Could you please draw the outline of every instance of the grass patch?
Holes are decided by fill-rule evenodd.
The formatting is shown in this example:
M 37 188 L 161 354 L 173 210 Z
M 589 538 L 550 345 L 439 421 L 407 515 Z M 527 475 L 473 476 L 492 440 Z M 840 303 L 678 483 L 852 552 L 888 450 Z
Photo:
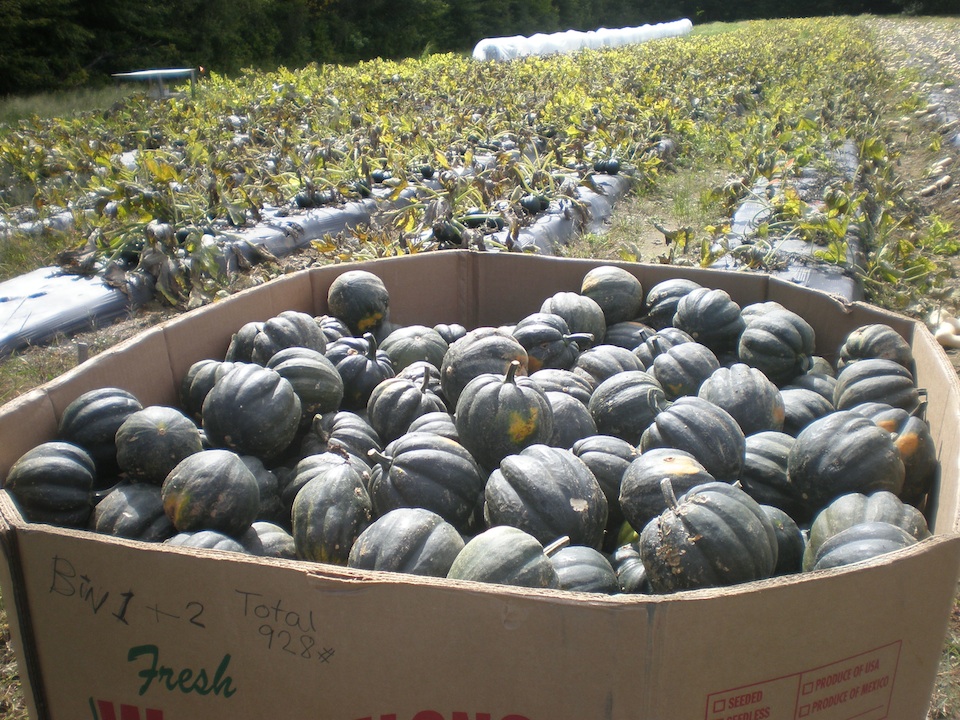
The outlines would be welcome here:
M 40 93 L 22 96 L 8 96 L 0 99 L 0 124 L 13 125 L 22 120 L 28 120 L 32 118 L 73 117 L 82 113 L 109 107 L 137 91 L 133 86 L 107 86 L 96 88 L 84 88 L 68 91 Z

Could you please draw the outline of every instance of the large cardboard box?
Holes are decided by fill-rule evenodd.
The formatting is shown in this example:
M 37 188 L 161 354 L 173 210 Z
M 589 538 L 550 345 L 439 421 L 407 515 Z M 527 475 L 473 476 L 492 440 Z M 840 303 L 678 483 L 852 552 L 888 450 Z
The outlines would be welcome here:
M 648 287 L 670 276 L 684 276 L 727 291 L 740 304 L 773 299 L 799 312 L 815 326 L 819 351 L 832 356 L 849 329 L 871 322 L 888 322 L 912 342 L 942 465 L 936 497 L 927 512 L 936 536 L 908 549 L 850 568 L 667 596 L 598 596 L 447 581 L 132 542 L 24 522 L 8 497 L 0 496 L 2 555 L 0 582 L 33 717 L 60 720 L 244 720 L 286 718 L 321 720 L 769 720 L 923 719 L 929 702 L 960 564 L 960 538 L 957 534 L 960 388 L 950 364 L 925 327 L 862 304 L 851 304 L 765 276 L 625 264 Z M 232 332 L 248 320 L 264 320 L 286 309 L 323 313 L 327 289 L 336 275 L 357 265 L 337 265 L 291 275 L 179 318 L 101 355 L 0 410 L 0 474 L 33 445 L 53 437 L 63 407 L 83 392 L 101 386 L 123 386 L 147 404 L 175 404 L 181 376 L 196 359 L 223 356 Z M 384 260 L 362 265 L 382 277 L 391 294 L 392 318 L 401 323 L 491 325 L 516 321 L 558 290 L 578 290 L 584 273 L 599 262 L 487 253 L 450 252 Z

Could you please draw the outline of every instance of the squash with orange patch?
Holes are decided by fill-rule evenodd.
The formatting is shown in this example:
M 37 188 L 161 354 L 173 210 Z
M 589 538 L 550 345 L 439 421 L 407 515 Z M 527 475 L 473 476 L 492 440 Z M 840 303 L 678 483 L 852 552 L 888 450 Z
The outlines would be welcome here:
M 506 455 L 518 453 L 530 445 L 549 442 L 553 433 L 554 420 L 551 405 L 544 392 L 529 378 L 517 375 L 521 363 L 513 361 L 504 375 L 485 373 L 470 381 L 461 394 L 456 406 L 455 420 L 461 443 L 487 471 L 495 469 Z

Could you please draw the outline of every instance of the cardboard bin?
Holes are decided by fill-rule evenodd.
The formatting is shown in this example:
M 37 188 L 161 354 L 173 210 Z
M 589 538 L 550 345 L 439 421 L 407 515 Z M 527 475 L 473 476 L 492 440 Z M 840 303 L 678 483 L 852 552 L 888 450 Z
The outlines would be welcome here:
M 887 322 L 912 342 L 920 385 L 929 391 L 929 415 L 943 468 L 928 515 L 936 536 L 907 549 L 852 567 L 666 596 L 600 596 L 449 581 L 134 542 L 23 521 L 10 497 L 0 493 L 0 534 L 3 550 L 0 581 L 32 717 L 59 720 L 362 720 L 849 720 L 921 720 L 926 716 L 958 573 L 960 538 L 957 532 L 960 385 L 947 359 L 926 328 L 906 318 L 759 275 L 623 263 L 648 288 L 667 277 L 684 276 L 727 291 L 739 304 L 775 300 L 803 315 L 816 328 L 818 352 L 832 358 L 847 332 L 866 323 Z M 0 476 L 28 449 L 55 436 L 58 418 L 70 400 L 95 387 L 118 386 L 133 392 L 144 404 L 176 404 L 179 379 L 196 359 L 222 358 L 232 333 L 249 320 L 265 320 L 287 309 L 323 314 L 330 282 L 347 269 L 361 267 L 380 275 L 391 294 L 391 318 L 399 323 L 493 325 L 515 322 L 556 291 L 578 291 L 584 274 L 599 261 L 457 251 L 317 268 L 290 275 L 177 318 L 107 352 L 0 409 Z

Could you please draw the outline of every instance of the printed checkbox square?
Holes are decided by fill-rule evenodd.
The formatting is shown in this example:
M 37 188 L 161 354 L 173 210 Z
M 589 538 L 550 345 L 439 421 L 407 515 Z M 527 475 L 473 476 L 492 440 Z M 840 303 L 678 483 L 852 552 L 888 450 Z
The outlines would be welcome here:
M 811 693 L 814 689 L 814 682 L 808 682 L 803 684 L 801 692 L 805 695 Z
M 725 698 L 721 698 L 714 701 L 713 706 L 712 712 L 717 713 L 725 711 L 727 699 Z
M 802 718 L 809 716 L 810 712 L 810 704 L 804 705 L 799 708 L 799 717 Z

